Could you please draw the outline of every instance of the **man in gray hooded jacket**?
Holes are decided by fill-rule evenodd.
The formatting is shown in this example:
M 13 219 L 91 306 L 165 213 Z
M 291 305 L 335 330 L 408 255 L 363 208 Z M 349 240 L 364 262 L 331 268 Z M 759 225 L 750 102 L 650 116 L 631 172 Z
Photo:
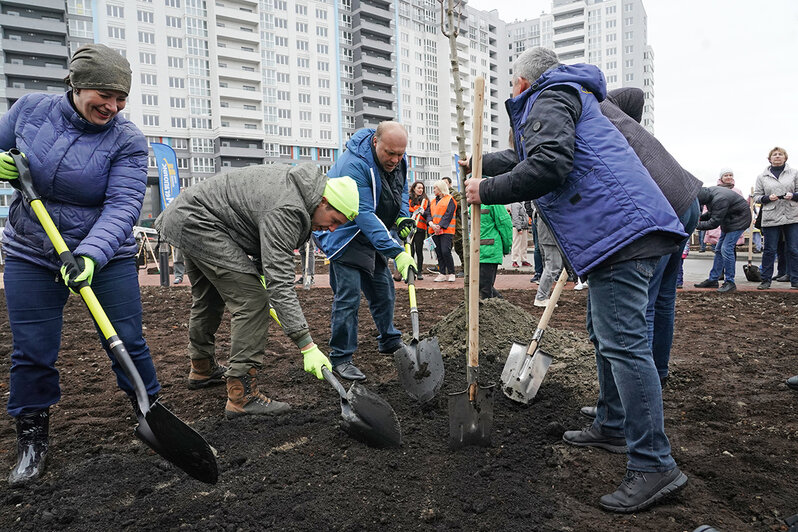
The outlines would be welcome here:
M 155 225 L 163 238 L 183 251 L 186 271 L 190 280 L 193 300 L 189 324 L 191 370 L 189 377 L 189 388 L 201 388 L 222 382 L 222 375 L 226 379 L 228 399 L 225 409 L 227 419 L 246 415 L 279 414 L 289 410 L 287 403 L 271 400 L 259 391 L 255 377 L 262 366 L 269 323 L 269 306 L 274 308 L 284 331 L 304 354 L 305 370 L 322 379 L 322 366 L 331 369 L 330 362 L 313 341 L 294 289 L 294 250 L 302 248 L 313 230 L 333 230 L 357 216 L 359 197 L 355 181 L 348 177 L 330 179 L 313 164 L 296 166 L 286 165 L 251 166 L 219 175 L 183 191 L 157 219 Z M 226 306 L 231 314 L 231 355 L 227 369 L 216 362 L 214 340 Z M 263 280 L 259 271 L 258 262 L 262 265 Z

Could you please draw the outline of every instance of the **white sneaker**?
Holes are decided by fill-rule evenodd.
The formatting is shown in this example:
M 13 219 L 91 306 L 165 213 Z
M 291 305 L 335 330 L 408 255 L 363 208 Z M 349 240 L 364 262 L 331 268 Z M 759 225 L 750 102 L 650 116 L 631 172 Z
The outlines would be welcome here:
M 447 276 L 443 274 L 439 274 L 434 280 L 434 282 L 443 282 L 447 280 Z
M 542 300 L 536 299 L 535 299 L 533 304 L 537 307 L 546 307 L 549 301 L 549 299 Z
M 574 286 L 574 290 L 578 290 L 580 291 L 588 288 L 588 283 L 586 282 L 579 282 Z
M 454 274 L 449 274 L 448 278 L 448 282 L 455 282 L 456 278 L 456 275 Z

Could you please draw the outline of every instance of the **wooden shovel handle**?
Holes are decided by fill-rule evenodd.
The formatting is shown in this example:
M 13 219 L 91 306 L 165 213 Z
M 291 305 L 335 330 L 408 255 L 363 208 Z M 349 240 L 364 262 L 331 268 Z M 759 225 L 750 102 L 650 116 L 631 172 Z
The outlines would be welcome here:
M 751 193 L 749 197 L 751 204 L 751 222 L 749 230 L 748 247 L 748 260 L 749 265 L 752 261 L 752 246 L 753 236 L 755 225 L 755 220 L 754 211 L 755 203 L 753 195 L 754 191 L 754 187 L 751 187 Z
M 468 367 L 478 367 L 479 339 L 479 273 L 481 208 L 475 203 L 471 209 L 470 229 L 469 298 L 468 305 L 469 313 Z M 480 76 L 475 79 L 474 100 L 472 110 L 473 118 L 472 137 L 471 178 L 482 178 L 482 137 L 485 79 Z
M 553 290 L 543 314 L 539 322 L 535 337 L 530 343 L 527 354 L 532 355 L 537 348 L 543 331 L 547 328 L 550 319 L 556 306 L 561 293 L 568 279 L 568 274 L 567 269 L 563 268 Z

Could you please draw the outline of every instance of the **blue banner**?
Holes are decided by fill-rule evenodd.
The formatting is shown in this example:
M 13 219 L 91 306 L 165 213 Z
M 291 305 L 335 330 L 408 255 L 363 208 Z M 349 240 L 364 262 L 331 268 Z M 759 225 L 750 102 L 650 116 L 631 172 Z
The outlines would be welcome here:
M 159 174 L 161 209 L 165 209 L 169 204 L 180 193 L 180 183 L 178 174 L 176 154 L 173 149 L 169 145 L 161 143 L 151 143 Z

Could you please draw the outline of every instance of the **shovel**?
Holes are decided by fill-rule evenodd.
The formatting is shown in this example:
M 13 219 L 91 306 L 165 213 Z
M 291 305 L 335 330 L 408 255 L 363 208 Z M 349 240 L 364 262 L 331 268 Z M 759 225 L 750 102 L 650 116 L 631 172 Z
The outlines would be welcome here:
M 418 310 L 416 304 L 415 282 L 416 274 L 414 268 L 410 268 L 407 277 L 410 303 L 410 311 L 412 330 L 412 337 L 411 342 L 394 352 L 394 360 L 400 382 L 407 393 L 413 398 L 422 403 L 430 401 L 438 392 L 443 384 L 444 376 L 444 367 L 441 353 L 437 337 L 432 337 L 419 341 L 419 325 Z M 405 243 L 405 251 L 410 252 L 409 244 Z M 412 232 L 408 240 L 413 238 Z
M 482 388 L 479 384 L 479 283 L 480 217 L 479 206 L 475 204 L 472 208 L 470 227 L 469 288 L 469 334 L 467 376 L 467 390 L 449 395 L 448 406 L 450 431 L 449 438 L 449 447 L 455 449 L 470 445 L 490 446 L 493 420 L 493 408 L 494 384 Z M 475 85 L 474 118 L 472 148 L 472 178 L 480 178 L 482 171 L 482 129 L 484 98 L 484 77 L 477 77 Z
M 552 356 L 538 347 L 568 277 L 567 271 L 563 269 L 550 297 L 528 349 L 526 345 L 513 342 L 505 365 L 501 375 L 502 388 L 505 395 L 514 401 L 526 404 L 535 397 L 552 361 Z
M 748 262 L 743 268 L 746 279 L 750 282 L 762 282 L 762 277 L 758 266 L 752 264 L 752 245 L 755 221 L 754 208 L 753 188 L 752 187 L 750 196 L 751 200 L 751 219 L 752 219 L 749 232 L 748 251 Z
M 218 470 L 214 452 L 202 436 L 184 423 L 158 401 L 150 403 L 144 384 L 138 371 L 88 283 L 84 281 L 78 285 L 78 290 L 85 303 L 107 342 L 112 353 L 133 385 L 139 409 L 137 415 L 139 424 L 135 429 L 135 434 L 154 451 L 192 477 L 203 482 L 214 484 L 218 478 Z M 76 265 L 75 259 L 61 236 L 33 186 L 32 179 L 27 161 L 16 148 L 9 151 L 19 172 L 18 188 L 31 207 L 47 234 L 62 262 L 67 265 Z
M 334 388 L 340 396 L 342 424 L 342 429 L 356 439 L 372 446 L 381 448 L 396 447 L 401 446 L 401 428 L 396 415 L 390 404 L 379 396 L 358 383 L 354 383 L 347 392 L 342 384 L 327 368 L 323 366 L 322 371 L 324 377 Z M 271 306 L 269 311 L 272 318 L 281 326 L 275 310 Z

